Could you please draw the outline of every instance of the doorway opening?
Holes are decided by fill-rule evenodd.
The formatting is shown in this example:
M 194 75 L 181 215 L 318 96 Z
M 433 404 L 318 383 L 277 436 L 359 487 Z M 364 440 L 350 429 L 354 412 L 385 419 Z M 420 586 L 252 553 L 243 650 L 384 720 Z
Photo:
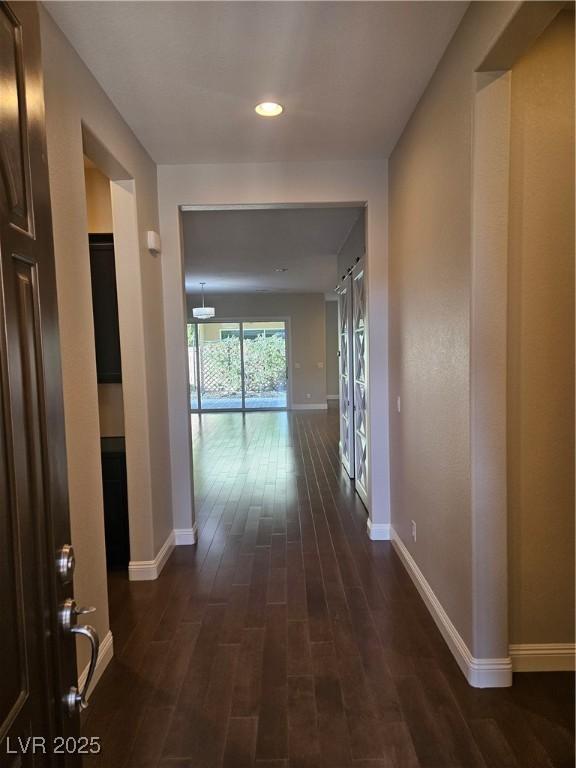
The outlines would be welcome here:
M 288 398 L 288 321 L 283 319 L 216 321 L 189 322 L 187 328 L 190 383 L 190 407 L 192 412 L 252 410 L 283 410 L 287 408 Z
M 107 570 L 128 572 L 130 557 L 130 541 L 125 440 L 123 384 L 116 277 L 116 261 L 110 180 L 86 155 L 84 161 L 93 312 L 100 432 L 106 561 Z
M 365 256 L 366 202 L 343 203 L 182 206 L 180 210 L 185 290 L 189 409 L 192 414 L 238 411 L 297 410 L 327 411 L 329 403 L 339 410 L 339 445 L 340 461 L 367 510 L 369 506 L 369 447 L 367 314 Z M 202 418 L 192 420 L 190 436 L 193 450 L 200 450 L 194 436 L 202 426 Z

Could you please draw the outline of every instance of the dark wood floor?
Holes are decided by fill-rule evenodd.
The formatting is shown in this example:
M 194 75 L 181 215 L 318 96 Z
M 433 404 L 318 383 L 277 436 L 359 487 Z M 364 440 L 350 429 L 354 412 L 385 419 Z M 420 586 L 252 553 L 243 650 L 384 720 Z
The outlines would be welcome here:
M 94 694 L 84 724 L 84 733 L 102 737 L 103 755 L 87 763 L 114 768 L 245 768 L 551 768 L 573 768 L 573 676 L 566 674 L 517 675 L 512 689 L 480 690 L 469 688 L 388 541 L 371 543 L 366 536 L 366 514 L 337 461 L 337 414 L 294 413 L 215 414 L 194 418 L 197 509 L 200 533 L 198 547 L 178 547 L 157 582 L 130 583 L 120 574 L 110 579 L 110 604 L 115 656 Z

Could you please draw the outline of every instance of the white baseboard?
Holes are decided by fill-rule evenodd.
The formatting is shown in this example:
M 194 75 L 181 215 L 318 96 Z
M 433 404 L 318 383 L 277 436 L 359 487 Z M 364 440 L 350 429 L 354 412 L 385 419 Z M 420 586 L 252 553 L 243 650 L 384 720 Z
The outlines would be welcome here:
M 88 697 L 94 689 L 100 678 L 113 657 L 113 637 L 111 631 L 108 632 L 100 644 L 99 652 L 94 675 L 88 693 Z M 78 678 L 78 689 L 82 690 L 86 681 L 89 669 L 88 663 Z
M 460 668 L 471 686 L 480 688 L 499 687 L 507 687 L 512 685 L 512 662 L 510 657 L 500 658 L 474 658 L 463 639 L 452 622 L 410 553 L 395 530 L 391 530 L 393 544 L 403 564 L 420 594 Z
M 327 395 L 326 399 L 329 401 L 335 401 L 339 400 L 339 395 L 337 394 L 335 395 Z
M 292 410 L 327 410 L 328 406 L 326 401 L 322 403 L 294 403 L 290 406 Z
M 389 524 L 373 523 L 368 516 L 367 527 L 368 535 L 370 539 L 375 541 L 380 540 L 390 540 L 391 536 L 391 527 Z
M 153 560 L 145 561 L 130 561 L 128 566 L 129 580 L 133 581 L 148 580 L 154 580 L 158 578 L 163 568 L 175 545 L 175 532 L 171 531 L 169 535 L 156 556 Z
M 197 527 L 195 523 L 191 528 L 178 529 L 174 529 L 174 537 L 176 546 L 187 545 L 191 545 L 196 544 L 197 540 Z
M 510 648 L 513 670 L 517 672 L 543 672 L 566 671 L 575 671 L 576 644 L 511 644 Z
M 195 523 L 191 528 L 175 529 L 170 533 L 154 560 L 144 561 L 130 561 L 128 568 L 129 576 L 129 580 L 133 581 L 152 580 L 157 579 L 170 555 L 175 546 L 195 545 L 197 541 L 197 528 Z

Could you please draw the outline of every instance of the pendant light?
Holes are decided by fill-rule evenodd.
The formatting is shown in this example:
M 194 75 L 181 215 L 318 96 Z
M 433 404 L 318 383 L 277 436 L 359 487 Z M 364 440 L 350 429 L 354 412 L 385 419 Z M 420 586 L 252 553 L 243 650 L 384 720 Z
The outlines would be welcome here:
M 215 315 L 215 307 L 205 306 L 204 292 L 204 288 L 205 282 L 200 282 L 201 287 L 202 299 L 202 306 L 193 308 L 193 314 L 194 318 L 202 320 L 213 318 Z

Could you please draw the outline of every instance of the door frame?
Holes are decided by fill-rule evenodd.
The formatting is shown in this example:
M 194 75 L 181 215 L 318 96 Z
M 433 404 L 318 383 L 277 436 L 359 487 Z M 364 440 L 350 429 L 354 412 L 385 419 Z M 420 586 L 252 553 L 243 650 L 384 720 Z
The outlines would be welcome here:
M 357 166 L 321 164 L 313 164 L 314 175 L 303 174 L 296 163 L 285 167 L 286 173 L 279 174 L 274 164 L 261 164 L 254 178 L 247 177 L 240 164 L 231 175 L 228 166 L 206 166 L 203 173 L 190 175 L 184 167 L 159 166 L 160 222 L 164 252 L 171 257 L 163 260 L 163 276 L 168 388 L 171 395 L 169 407 L 171 455 L 179 458 L 173 465 L 172 489 L 191 525 L 195 522 L 192 435 L 191 420 L 183 421 L 181 414 L 190 408 L 189 385 L 190 380 L 187 341 L 187 300 L 185 255 L 183 231 L 183 212 L 234 210 L 287 210 L 291 209 L 357 207 L 364 209 L 366 242 L 364 255 L 367 285 L 367 313 L 379 321 L 370 324 L 370 332 L 384 353 L 371 362 L 369 383 L 370 415 L 382 428 L 368 434 L 370 463 L 380 469 L 370 478 L 367 533 L 371 539 L 390 539 L 388 330 L 387 305 L 388 296 L 387 243 L 387 193 L 385 164 L 371 163 L 359 175 Z M 371 392 L 378 392 L 378 398 L 371 399 Z
M 210 413 L 251 412 L 283 412 L 292 409 L 292 382 L 291 359 L 291 316 L 266 316 L 235 317 L 216 317 L 206 320 L 187 320 L 186 325 L 214 324 L 221 323 L 238 323 L 240 327 L 240 334 L 242 338 L 243 323 L 272 321 L 285 323 L 286 374 L 287 378 L 286 395 L 286 406 L 270 408 L 245 408 L 243 343 L 240 344 L 241 360 L 242 394 L 242 408 L 234 408 L 202 409 L 199 389 L 200 383 L 198 379 L 198 402 L 199 408 L 190 408 L 190 413 L 201 415 Z M 199 374 L 199 351 L 198 336 L 196 336 L 196 361 L 197 371 Z
M 121 359 L 122 363 L 122 380 L 130 542 L 130 560 L 128 572 L 130 580 L 141 580 L 141 563 L 148 563 L 155 555 L 153 530 L 154 524 L 154 512 L 151 465 L 150 406 L 146 391 L 147 378 L 143 296 L 139 288 L 140 282 L 133 276 L 141 273 L 141 233 L 142 225 L 139 221 L 139 211 L 142 201 L 135 176 L 123 166 L 106 143 L 82 120 L 81 124 L 82 154 L 79 159 L 84 174 L 84 157 L 89 158 L 109 181 L 114 242 Z M 101 626 L 101 634 L 113 642 L 107 614 L 105 627 Z M 95 561 L 86 566 L 99 571 L 102 582 L 107 574 Z M 98 503 L 98 514 L 103 526 L 104 514 L 103 507 Z M 98 411 L 97 390 L 94 406 Z M 100 445 L 98 444 L 98 460 L 100 463 Z M 86 259 L 90 258 L 86 248 Z

